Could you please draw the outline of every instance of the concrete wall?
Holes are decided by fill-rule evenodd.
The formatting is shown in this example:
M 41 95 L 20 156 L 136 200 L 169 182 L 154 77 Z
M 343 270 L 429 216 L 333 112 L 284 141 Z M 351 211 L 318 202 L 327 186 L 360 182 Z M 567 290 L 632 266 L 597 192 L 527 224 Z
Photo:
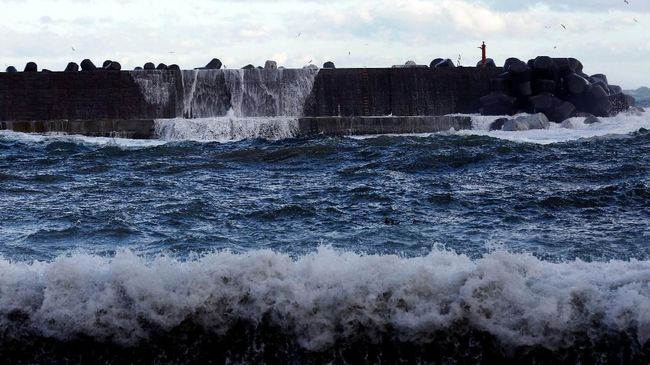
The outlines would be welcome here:
M 137 138 L 149 138 L 153 136 L 153 119 L 175 118 L 183 108 L 184 85 L 181 71 L 118 71 L 31 73 L 0 73 L 0 123 L 0 128 L 29 132 L 53 132 L 78 133 L 96 136 L 116 135 Z M 337 117 L 438 116 L 454 113 L 476 113 L 479 109 L 479 98 L 489 92 L 489 80 L 502 71 L 497 68 L 458 68 L 442 69 L 420 68 L 391 68 L 387 69 L 321 69 L 316 77 L 311 93 L 306 99 L 302 124 L 306 131 L 335 134 L 358 133 L 413 133 L 465 128 L 467 123 L 433 118 L 358 119 Z
M 320 134 L 337 136 L 360 135 L 387 134 L 428 133 L 443 132 L 443 131 L 467 129 L 471 128 L 471 118 L 464 116 L 413 116 L 379 117 L 374 116 L 366 117 L 352 116 L 354 117 L 305 117 L 299 119 L 299 130 L 300 134 L 309 136 Z
M 479 98 L 489 93 L 489 80 L 501 72 L 501 68 L 391 68 L 387 69 L 323 69 L 319 71 L 311 96 L 306 105 L 304 115 L 310 117 L 333 116 L 431 116 L 455 113 L 478 113 L 480 105 Z
M 65 73 L 61 72 L 43 73 L 0 73 L 0 121 L 94 120 L 101 119 L 127 120 L 136 119 L 170 118 L 176 115 L 176 92 L 183 92 L 179 73 L 171 71 L 158 72 L 156 76 L 166 80 L 174 87 L 171 93 L 174 100 L 166 105 L 162 105 L 148 102 L 141 89 L 129 72 L 101 71 L 97 72 L 85 72 Z

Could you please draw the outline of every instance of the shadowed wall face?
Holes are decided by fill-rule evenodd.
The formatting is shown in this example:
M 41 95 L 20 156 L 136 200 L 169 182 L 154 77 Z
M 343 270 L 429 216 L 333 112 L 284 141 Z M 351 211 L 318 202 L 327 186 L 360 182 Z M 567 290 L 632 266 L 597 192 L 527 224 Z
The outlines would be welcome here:
M 231 108 L 237 117 L 290 116 L 294 117 L 349 116 L 430 116 L 454 113 L 477 113 L 479 108 L 479 97 L 489 92 L 489 79 L 500 73 L 498 68 L 479 69 L 474 68 L 434 69 L 426 68 L 397 69 L 323 69 L 316 73 L 310 70 L 227 70 L 169 71 L 34 73 L 0 74 L 0 121 L 92 120 L 108 120 L 157 119 L 183 117 L 223 117 Z
M 320 70 L 309 99 L 306 105 L 304 115 L 309 117 L 330 116 L 431 116 L 455 113 L 478 113 L 480 105 L 479 98 L 489 92 L 489 80 L 499 74 L 502 69 L 496 68 L 456 68 L 442 69 L 420 68 L 394 68 L 390 69 L 324 69 Z
M 8 121 L 45 120 L 82 120 L 105 119 L 128 120 L 133 119 L 175 117 L 177 98 L 182 91 L 179 72 L 170 71 L 150 75 L 156 80 L 161 81 L 156 85 L 152 81 L 152 86 L 165 86 L 164 90 L 158 88 L 156 92 L 167 95 L 169 99 L 164 102 L 157 102 L 143 91 L 142 84 L 138 84 L 129 72 L 118 72 L 101 71 L 95 72 L 60 73 L 32 73 L 0 74 L 0 120 Z

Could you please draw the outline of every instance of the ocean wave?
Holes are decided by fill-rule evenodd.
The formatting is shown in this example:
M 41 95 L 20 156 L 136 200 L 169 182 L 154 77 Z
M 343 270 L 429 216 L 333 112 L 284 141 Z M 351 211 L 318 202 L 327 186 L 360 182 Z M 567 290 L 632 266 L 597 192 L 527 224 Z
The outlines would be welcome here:
M 426 344 L 441 331 L 450 331 L 459 326 L 490 335 L 506 348 L 537 347 L 553 350 L 574 347 L 579 338 L 585 337 L 593 343 L 612 334 L 623 334 L 642 347 L 650 341 L 650 261 L 572 262 L 555 263 L 544 261 L 527 254 L 495 252 L 476 260 L 447 251 L 434 251 L 426 256 L 409 258 L 390 255 L 363 255 L 324 247 L 312 254 L 296 258 L 270 251 L 255 251 L 243 254 L 219 252 L 184 260 L 169 256 L 141 257 L 130 251 L 121 251 L 111 258 L 81 253 L 62 256 L 50 262 L 16 262 L 0 258 L 0 341 L 27 335 L 64 341 L 86 338 L 131 347 L 150 340 L 162 333 L 172 332 L 189 322 L 216 336 L 223 336 L 242 323 L 260 324 L 268 321 L 281 333 L 292 338 L 303 350 L 326 351 L 334 346 L 361 338 L 376 344 L 388 335 L 401 343 Z
M 133 139 L 110 137 L 93 137 L 77 135 L 57 134 L 46 134 L 24 133 L 4 130 L 0 132 L 0 142 L 4 142 L 8 141 L 26 144 L 33 144 L 35 143 L 47 145 L 48 151 L 53 152 L 59 151 L 64 153 L 69 152 L 78 146 L 101 147 L 115 147 L 127 149 L 133 149 L 155 147 L 168 143 L 160 140 L 151 140 Z
M 472 129 L 453 132 L 462 135 L 481 135 L 516 142 L 543 144 L 541 145 L 573 141 L 588 138 L 627 135 L 643 129 L 650 129 L 650 115 L 644 112 L 622 113 L 608 118 L 601 118 L 601 123 L 587 124 L 583 123 L 584 118 L 572 118 L 566 123 L 559 124 L 551 123 L 550 128 L 545 130 L 509 131 L 490 131 L 490 126 L 496 119 L 510 116 L 488 116 L 472 115 Z

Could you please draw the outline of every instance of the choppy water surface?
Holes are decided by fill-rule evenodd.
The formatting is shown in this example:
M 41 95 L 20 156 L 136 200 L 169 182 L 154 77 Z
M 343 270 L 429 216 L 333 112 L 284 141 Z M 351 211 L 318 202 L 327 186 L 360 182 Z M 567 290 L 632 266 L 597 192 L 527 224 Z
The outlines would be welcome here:
M 196 355 L 214 354 L 215 361 L 274 362 L 261 343 L 289 362 L 353 361 L 357 359 L 445 362 L 435 354 L 453 353 L 460 362 L 474 363 L 507 358 L 587 361 L 595 352 L 641 363 L 648 359 L 650 332 L 650 151 L 649 117 L 627 115 L 597 125 L 524 132 L 487 132 L 477 117 L 476 130 L 423 136 L 382 136 L 370 138 L 250 139 L 225 143 L 201 141 L 141 141 L 0 133 L 0 314 L 1 340 L 19 350 L 33 346 L 61 350 L 61 341 L 99 341 L 129 348 L 129 356 L 158 361 L 155 343 L 176 342 L 178 333 L 197 333 Z M 201 347 L 216 344 L 232 350 L 213 353 Z M 242 344 L 227 342 L 226 333 L 242 340 Z M 354 344 L 366 343 L 359 351 L 345 350 Z M 577 356 L 571 349 L 582 348 L 586 353 Z M 108 362 L 120 360 L 103 353 Z

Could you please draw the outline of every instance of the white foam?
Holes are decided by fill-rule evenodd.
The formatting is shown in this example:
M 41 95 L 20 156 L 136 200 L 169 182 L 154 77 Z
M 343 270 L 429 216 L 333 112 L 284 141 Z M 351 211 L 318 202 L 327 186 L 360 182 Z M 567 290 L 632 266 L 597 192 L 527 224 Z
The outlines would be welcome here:
M 160 119 L 155 121 L 155 133 L 158 139 L 168 141 L 183 140 L 227 142 L 259 138 L 271 140 L 277 140 L 295 137 L 298 132 L 298 119 L 289 117 L 261 118 L 246 118 L 234 117 L 232 110 L 227 117 L 192 119 Z
M 288 334 L 294 335 L 306 349 L 319 350 L 356 335 L 361 327 L 371 338 L 390 327 L 401 340 L 425 343 L 434 332 L 451 328 L 460 321 L 493 335 L 509 345 L 541 345 L 551 348 L 573 345 L 575 333 L 580 332 L 596 338 L 609 331 L 629 333 L 643 344 L 650 341 L 650 261 L 581 262 L 550 263 L 526 254 L 495 252 L 477 260 L 446 251 L 435 251 L 424 257 L 406 258 L 396 256 L 365 255 L 322 248 L 316 252 L 294 260 L 287 255 L 268 251 L 255 251 L 244 254 L 220 252 L 183 262 L 168 256 L 145 259 L 129 251 L 121 251 L 112 259 L 77 253 L 48 262 L 23 263 L 0 259 L 0 332 L 13 328 L 6 314 L 19 310 L 28 316 L 24 325 L 47 336 L 63 339 L 82 334 L 101 340 L 110 340 L 126 344 L 148 337 L 151 330 L 170 330 L 189 318 L 215 334 L 224 334 L 239 320 L 259 322 L 266 314 Z
M 549 129 L 541 130 L 511 131 L 490 131 L 489 126 L 498 118 L 513 118 L 519 116 L 493 116 L 469 115 L 472 119 L 472 129 L 457 131 L 453 129 L 444 132 L 432 133 L 388 134 L 366 135 L 349 136 L 349 138 L 360 140 L 384 136 L 395 137 L 411 136 L 426 138 L 438 134 L 451 134 L 467 136 L 476 135 L 493 137 L 515 142 L 541 144 L 543 145 L 577 140 L 587 138 L 620 136 L 635 132 L 642 128 L 650 129 L 650 115 L 645 112 L 641 113 L 621 113 L 616 116 L 607 118 L 599 118 L 602 123 L 583 124 L 584 118 L 571 118 L 568 122 L 560 124 L 552 123 Z M 461 116 L 468 116 L 461 114 L 454 114 Z
M 510 131 L 489 131 L 489 126 L 495 119 L 507 117 L 512 118 L 507 116 L 488 116 L 472 115 L 472 122 L 473 128 L 470 130 L 461 130 L 456 133 L 460 135 L 482 135 L 516 142 L 520 142 L 542 144 L 547 144 L 571 141 L 586 138 L 602 137 L 606 136 L 625 135 L 637 131 L 641 128 L 650 129 L 650 116 L 646 113 L 621 113 L 613 117 L 605 118 L 600 118 L 602 123 L 587 124 L 583 124 L 584 118 L 571 118 L 568 123 L 557 124 L 552 122 L 550 128 L 545 130 Z
M 165 141 L 155 140 L 132 139 L 112 137 L 92 137 L 77 135 L 57 134 L 59 133 L 40 134 L 16 132 L 5 130 L 0 131 L 0 138 L 26 143 L 41 143 L 66 142 L 104 147 L 105 146 L 114 146 L 127 149 L 134 148 L 136 149 L 141 148 L 153 147 L 165 144 Z

